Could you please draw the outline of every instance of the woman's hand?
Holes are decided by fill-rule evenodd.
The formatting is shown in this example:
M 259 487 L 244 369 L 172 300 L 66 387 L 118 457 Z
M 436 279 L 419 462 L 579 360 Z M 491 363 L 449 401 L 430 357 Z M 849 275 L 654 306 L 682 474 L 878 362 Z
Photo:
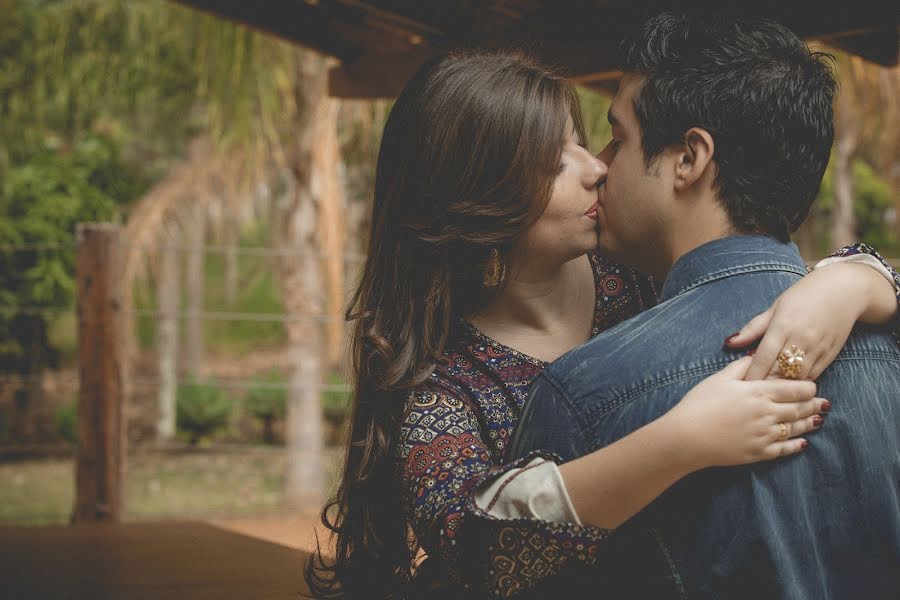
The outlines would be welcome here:
M 715 466 L 730 466 L 772 459 L 800 452 L 807 446 L 806 440 L 800 436 L 821 426 L 824 419 L 820 414 L 830 410 L 830 403 L 823 399 L 815 397 L 816 387 L 813 382 L 778 379 L 751 381 L 743 380 L 751 364 L 751 357 L 744 357 L 732 363 L 719 372 L 705 379 L 691 390 L 674 408 L 660 419 L 667 419 L 666 427 L 675 429 L 683 444 L 681 458 L 689 471 Z
M 872 268 L 862 264 L 842 263 L 832 265 L 813 271 L 782 294 L 768 310 L 752 319 L 736 334 L 726 340 L 726 345 L 733 348 L 745 347 L 762 337 L 746 376 L 748 380 L 762 379 L 771 374 L 778 374 L 777 359 L 782 350 L 794 345 L 805 352 L 804 361 L 797 378 L 814 380 L 832 363 L 844 345 L 857 321 L 879 324 L 887 323 L 896 315 L 897 303 L 894 287 Z
M 794 454 L 806 448 L 806 440 L 800 436 L 821 426 L 823 419 L 819 413 L 828 411 L 830 404 L 825 400 L 815 397 L 816 385 L 810 381 L 777 380 L 745 381 L 744 377 L 751 363 L 750 357 L 743 357 L 698 384 L 664 415 L 609 445 L 560 465 L 559 471 L 577 514 L 584 524 L 610 529 L 616 528 L 651 502 L 677 481 L 694 472 L 709 467 L 745 464 Z

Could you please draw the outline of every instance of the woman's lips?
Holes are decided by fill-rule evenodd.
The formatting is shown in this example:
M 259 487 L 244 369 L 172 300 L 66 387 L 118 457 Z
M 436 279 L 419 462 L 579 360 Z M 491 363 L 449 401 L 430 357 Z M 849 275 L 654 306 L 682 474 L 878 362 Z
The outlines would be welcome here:
M 598 215 L 599 203 L 595 202 L 589 210 L 584 214 L 589 218 L 596 221 L 598 220 Z

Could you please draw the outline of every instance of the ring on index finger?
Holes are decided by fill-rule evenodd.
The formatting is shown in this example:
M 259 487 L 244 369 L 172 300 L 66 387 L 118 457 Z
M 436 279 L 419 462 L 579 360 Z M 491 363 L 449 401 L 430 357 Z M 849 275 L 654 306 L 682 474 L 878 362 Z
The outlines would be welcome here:
M 804 364 L 805 356 L 805 351 L 801 349 L 797 346 L 792 344 L 789 348 L 784 348 L 778 357 L 777 361 L 781 375 L 785 378 L 790 379 L 797 379 Z

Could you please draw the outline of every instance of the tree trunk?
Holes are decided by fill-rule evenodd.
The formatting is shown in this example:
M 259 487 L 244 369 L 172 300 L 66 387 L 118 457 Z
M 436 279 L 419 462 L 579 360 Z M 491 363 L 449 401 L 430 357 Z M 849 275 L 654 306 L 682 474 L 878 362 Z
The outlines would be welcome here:
M 322 382 L 321 343 L 322 339 L 320 323 L 313 316 L 321 313 L 321 279 L 315 241 L 315 209 L 307 182 L 298 181 L 292 194 L 291 213 L 285 220 L 285 246 L 296 250 L 295 256 L 283 256 L 280 261 L 282 294 L 288 316 L 293 319 L 286 323 L 288 338 L 288 352 L 290 368 L 285 432 L 288 449 L 288 464 L 285 485 L 285 501 L 288 506 L 304 507 L 320 504 L 324 491 L 323 454 L 323 429 L 319 388 Z
M 833 176 L 834 200 L 831 242 L 832 247 L 841 247 L 854 242 L 857 236 L 854 203 L 853 161 L 858 147 L 858 132 L 859 126 L 851 91 L 851 85 L 841 87 L 836 105 L 836 119 Z
M 176 227 L 169 225 L 167 233 L 163 236 L 160 257 L 159 277 L 157 283 L 157 293 L 160 316 L 157 322 L 157 356 L 159 377 L 158 400 L 157 442 L 168 442 L 175 437 L 176 425 L 177 366 L 179 322 L 178 314 L 181 294 L 178 244 L 180 240 L 176 233 Z
M 323 341 L 321 322 L 317 317 L 323 314 L 322 284 L 324 279 L 319 255 L 320 241 L 317 231 L 322 204 L 330 199 L 322 196 L 323 189 L 328 189 L 317 170 L 319 162 L 314 155 L 321 136 L 330 134 L 325 129 L 334 125 L 328 118 L 333 100 L 326 96 L 328 61 L 310 52 L 305 52 L 298 65 L 298 72 L 294 85 L 299 118 L 296 142 L 290 153 L 289 166 L 293 176 L 278 231 L 280 247 L 293 251 L 279 258 L 283 302 L 290 320 L 286 323 L 291 371 L 289 376 L 286 427 L 288 462 L 284 496 L 286 504 L 297 507 L 321 504 L 325 489 L 323 457 L 323 422 L 319 389 L 322 383 Z
M 223 173 L 220 197 L 221 217 L 221 237 L 224 248 L 224 293 L 226 305 L 231 308 L 236 301 L 239 277 L 239 252 L 241 216 L 242 207 L 240 201 L 245 200 L 252 202 L 248 197 L 246 186 L 240 186 L 235 178 Z
M 312 150 L 312 174 L 313 192 L 318 198 L 319 244 L 327 299 L 325 303 L 327 323 L 326 353 L 329 367 L 335 367 L 341 362 L 344 345 L 344 322 L 342 317 L 345 303 L 345 244 L 347 219 L 346 200 L 342 175 L 343 170 L 338 139 L 338 128 L 339 100 L 326 97 L 317 104 L 312 125 L 316 142 Z
M 186 282 L 185 371 L 192 377 L 199 377 L 203 370 L 204 354 L 203 325 L 201 314 L 203 308 L 205 273 L 206 208 L 205 203 L 194 200 L 188 211 L 186 222 L 186 267 L 185 272 Z
M 878 152 L 878 165 L 880 173 L 886 175 L 895 193 L 894 209 L 889 215 L 896 234 L 900 239 L 900 195 L 895 192 L 900 189 L 900 136 L 896 135 L 900 127 L 900 103 L 896 102 L 900 94 L 900 65 L 899 67 L 880 69 L 879 80 L 880 104 L 883 108 L 885 113 L 881 147 L 882 151 Z
M 239 267 L 238 247 L 239 239 L 239 231 L 238 220 L 228 202 L 224 205 L 223 226 L 223 242 L 225 247 L 224 258 L 224 291 L 226 304 L 230 309 L 234 305 L 237 294 Z

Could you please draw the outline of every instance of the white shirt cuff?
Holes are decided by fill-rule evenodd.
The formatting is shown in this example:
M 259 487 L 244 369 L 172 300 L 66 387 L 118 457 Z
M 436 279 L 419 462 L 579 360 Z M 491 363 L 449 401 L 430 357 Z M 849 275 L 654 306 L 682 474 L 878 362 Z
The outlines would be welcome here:
M 510 470 L 475 493 L 475 501 L 477 506 L 491 515 L 499 518 L 508 519 L 528 517 L 553 522 L 582 524 L 571 502 L 557 465 L 553 461 L 543 458 L 535 458 L 523 467 Z
M 876 270 L 892 284 L 895 284 L 893 277 L 887 268 L 876 258 L 869 254 L 862 253 L 846 256 L 837 256 L 825 258 L 817 263 L 813 268 L 816 269 L 829 266 L 837 263 L 856 262 L 864 264 Z

